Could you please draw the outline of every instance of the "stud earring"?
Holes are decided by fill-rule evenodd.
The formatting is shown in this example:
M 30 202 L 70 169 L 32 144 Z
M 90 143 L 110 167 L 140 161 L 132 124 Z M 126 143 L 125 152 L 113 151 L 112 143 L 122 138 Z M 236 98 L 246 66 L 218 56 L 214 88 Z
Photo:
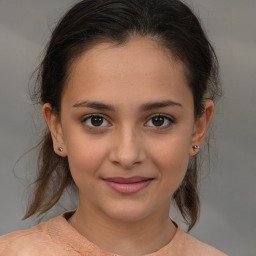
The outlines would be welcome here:
M 193 148 L 194 151 L 198 153 L 198 152 L 200 148 L 200 146 L 196 145 L 194 145 Z
M 63 148 L 62 147 L 58 147 L 58 150 L 61 152 L 63 152 Z

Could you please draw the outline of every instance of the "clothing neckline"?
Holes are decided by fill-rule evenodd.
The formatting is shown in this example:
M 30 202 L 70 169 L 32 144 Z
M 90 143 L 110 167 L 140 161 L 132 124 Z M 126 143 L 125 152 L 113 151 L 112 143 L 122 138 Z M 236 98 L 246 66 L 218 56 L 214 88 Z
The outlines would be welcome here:
M 91 256 L 97 255 L 108 256 L 122 256 L 120 255 L 109 252 L 104 252 L 100 250 L 100 248 L 78 232 L 74 227 L 69 224 L 68 219 L 73 215 L 75 211 L 68 211 L 58 217 L 51 219 L 48 223 L 48 232 L 52 240 L 53 240 L 62 247 L 65 246 L 67 250 L 73 251 L 74 250 L 85 253 L 83 254 L 87 256 L 89 252 Z M 171 251 L 176 252 L 182 246 L 184 238 L 183 232 L 174 221 L 172 221 L 177 229 L 175 234 L 171 241 L 163 247 L 157 251 L 144 256 L 160 256 L 167 255 Z

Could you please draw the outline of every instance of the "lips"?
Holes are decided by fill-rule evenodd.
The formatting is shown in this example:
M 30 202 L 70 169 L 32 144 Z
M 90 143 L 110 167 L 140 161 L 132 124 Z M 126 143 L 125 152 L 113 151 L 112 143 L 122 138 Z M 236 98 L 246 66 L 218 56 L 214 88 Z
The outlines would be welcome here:
M 138 192 L 146 188 L 153 180 L 153 178 L 145 177 L 141 177 L 138 176 L 134 177 L 127 178 L 119 177 L 112 177 L 104 179 L 103 179 L 108 186 L 115 191 L 124 194 L 133 194 Z

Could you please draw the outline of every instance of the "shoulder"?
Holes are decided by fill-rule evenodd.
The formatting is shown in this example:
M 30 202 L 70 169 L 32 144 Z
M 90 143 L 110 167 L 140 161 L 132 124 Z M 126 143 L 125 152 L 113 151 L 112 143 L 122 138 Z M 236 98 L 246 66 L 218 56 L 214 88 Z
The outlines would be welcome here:
M 17 256 L 30 255 L 37 256 L 42 255 L 42 250 L 45 255 L 53 255 L 52 252 L 60 251 L 58 247 L 53 241 L 51 236 L 48 231 L 48 226 L 49 222 L 46 222 L 26 230 L 22 230 L 16 231 L 0 237 L 0 256 Z
M 181 255 L 198 256 L 206 256 L 204 255 L 211 256 L 227 256 L 227 255 L 213 247 L 212 246 L 202 242 L 188 234 L 187 234 L 184 232 L 179 228 L 178 228 L 176 236 L 176 240 L 177 244 L 178 247 L 182 247 L 183 254 Z

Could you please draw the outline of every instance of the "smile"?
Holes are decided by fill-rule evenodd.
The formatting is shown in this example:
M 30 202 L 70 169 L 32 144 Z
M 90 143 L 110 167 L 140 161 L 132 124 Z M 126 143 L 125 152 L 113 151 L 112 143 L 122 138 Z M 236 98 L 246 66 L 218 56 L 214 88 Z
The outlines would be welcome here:
M 117 192 L 124 194 L 133 194 L 138 192 L 142 190 L 148 186 L 153 180 L 153 178 L 143 177 L 136 177 L 126 178 L 116 177 L 113 177 L 109 178 L 103 179 L 106 184 L 112 189 Z

